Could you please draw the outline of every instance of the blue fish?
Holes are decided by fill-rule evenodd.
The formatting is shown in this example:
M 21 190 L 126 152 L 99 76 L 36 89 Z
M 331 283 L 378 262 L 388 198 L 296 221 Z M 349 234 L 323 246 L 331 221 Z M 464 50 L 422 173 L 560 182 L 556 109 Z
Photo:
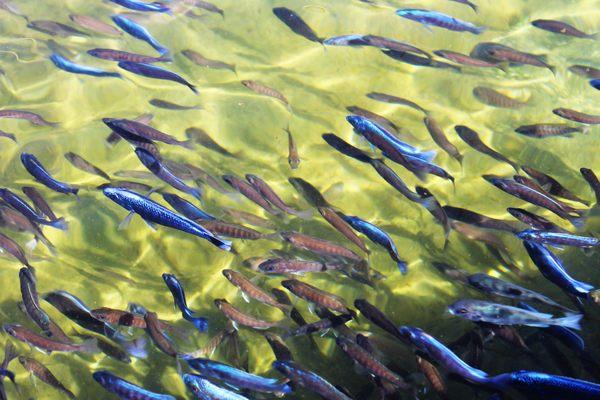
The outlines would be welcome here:
M 547 374 L 545 373 L 521 370 L 496 376 L 490 379 L 489 386 L 502 390 L 513 389 L 518 391 L 526 395 L 528 399 L 576 400 L 596 400 L 600 399 L 600 384 L 567 377 Z
M 160 67 L 151 64 L 147 64 L 124 61 L 118 63 L 118 66 L 130 72 L 143 76 L 156 79 L 173 81 L 189 87 L 195 94 L 198 94 L 196 87 L 177 74 Z
M 60 193 L 71 194 L 77 195 L 79 189 L 56 180 L 50 175 L 34 155 L 27 153 L 21 153 L 21 161 L 26 169 L 35 179 L 49 188 Z
M 589 81 L 590 85 L 595 88 L 595 89 L 600 90 L 600 78 L 596 79 L 594 79 Z
M 151 46 L 163 56 L 169 52 L 169 49 L 159 43 L 150 33 L 146 28 L 140 25 L 132 20 L 121 15 L 114 15 L 111 17 L 115 24 L 126 32 L 134 37 L 147 42 Z
M 352 399 L 342 392 L 329 382 L 315 373 L 302 368 L 292 361 L 274 361 L 272 365 L 277 370 L 296 385 L 301 386 L 308 390 L 318 394 L 324 399 L 333 400 L 350 400 Z
M 138 146 L 134 151 L 144 166 L 157 177 L 176 189 L 189 194 L 201 201 L 202 199 L 202 195 L 199 189 L 188 186 L 182 180 L 177 177 L 154 156 L 148 151 Z
M 111 373 L 105 370 L 101 370 L 93 373 L 93 378 L 108 391 L 116 394 L 122 400 L 175 400 L 175 397 L 170 395 L 155 393 L 142 388 Z
M 579 281 L 570 276 L 562 264 L 561 260 L 543 245 L 530 241 L 524 240 L 523 244 L 529 255 L 532 260 L 544 277 L 556 285 L 567 293 L 582 298 L 587 299 L 589 293 L 595 289 L 592 285 Z
M 418 22 L 428 27 L 431 26 L 435 26 L 458 32 L 467 31 L 474 34 L 481 34 L 485 29 L 485 27 L 480 27 L 468 22 L 463 21 L 448 15 L 439 12 L 421 9 L 399 9 L 395 11 L 398 16 Z
M 194 326 L 201 332 L 205 332 L 208 328 L 208 321 L 202 317 L 193 317 L 194 312 L 187 306 L 185 293 L 179 280 L 172 274 L 163 273 L 162 276 L 174 299 L 175 306 L 177 306 L 180 310 L 184 319 L 193 323 Z
M 162 193 L 162 196 L 165 201 L 171 205 L 174 209 L 188 218 L 194 220 L 200 219 L 205 220 L 216 220 L 215 217 L 205 212 L 186 200 L 177 195 L 169 193 Z
M 600 239 L 593 237 L 582 236 L 564 232 L 557 232 L 543 231 L 532 229 L 527 229 L 516 234 L 517 237 L 521 239 L 549 245 L 559 248 L 564 245 L 567 246 L 572 246 L 582 248 L 590 248 L 600 246 Z
M 133 10 L 147 12 L 152 12 L 171 13 L 171 10 L 163 4 L 158 2 L 148 3 L 136 0 L 109 0 L 114 3 Z
M 248 398 L 236 393 L 220 387 L 212 383 L 207 379 L 199 375 L 193 374 L 183 374 L 182 378 L 188 389 L 194 394 L 197 399 L 208 400 L 213 400 L 217 399 L 222 400 L 248 400 Z
M 65 71 L 78 74 L 82 74 L 94 76 L 99 77 L 112 77 L 121 78 L 121 75 L 117 72 L 112 72 L 92 67 L 81 65 L 74 63 L 60 55 L 55 53 L 50 56 L 50 60 L 54 63 L 56 67 Z
M 189 366 L 202 374 L 200 375 L 213 379 L 217 379 L 225 382 L 229 385 L 241 389 L 247 389 L 259 392 L 283 394 L 288 394 L 292 392 L 291 387 L 285 383 L 281 383 L 278 379 L 267 378 L 249 373 L 235 368 L 229 365 L 208 359 L 204 358 L 195 358 L 186 360 Z
M 130 212 L 129 219 L 136 213 L 140 215 L 145 221 L 152 222 L 189 233 L 207 240 L 217 247 L 227 251 L 231 251 L 231 242 L 226 240 L 221 239 L 190 219 L 177 214 L 150 199 L 135 192 L 122 188 L 117 188 L 107 187 L 103 189 L 104 195 Z
M 0 197 L 3 200 L 30 220 L 35 223 L 50 226 L 62 230 L 67 230 L 67 224 L 63 217 L 53 220 L 47 220 L 44 216 L 39 214 L 24 200 L 22 198 L 6 188 L 0 188 Z
M 382 246 L 386 249 L 393 260 L 397 262 L 398 267 L 402 274 L 407 274 L 407 265 L 406 261 L 402 260 L 399 255 L 395 244 L 390 236 L 380 228 L 356 216 L 350 216 L 342 215 L 343 219 L 356 230 L 366 235 L 373 242 Z

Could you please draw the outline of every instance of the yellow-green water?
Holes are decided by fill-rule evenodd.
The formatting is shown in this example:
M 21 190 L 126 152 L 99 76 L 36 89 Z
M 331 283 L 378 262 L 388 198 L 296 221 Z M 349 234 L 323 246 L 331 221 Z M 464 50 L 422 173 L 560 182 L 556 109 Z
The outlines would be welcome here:
M 408 275 L 402 277 L 383 249 L 372 245 L 371 265 L 388 276 L 374 289 L 337 275 L 313 274 L 306 281 L 342 296 L 350 304 L 356 298 L 366 298 L 386 312 L 396 323 L 416 325 L 449 342 L 473 327 L 470 323 L 445 315 L 445 307 L 458 298 L 480 296 L 447 280 L 431 267 L 431 260 L 443 261 L 472 272 L 490 272 L 567 302 L 560 291 L 542 279 L 516 239 L 500 233 L 528 280 L 520 280 L 500 269 L 498 262 L 480 245 L 453 232 L 445 252 L 441 229 L 426 211 L 402 197 L 365 165 L 344 157 L 322 142 L 321 133 L 333 132 L 364 148 L 345 120 L 347 106 L 356 105 L 384 115 L 420 140 L 413 143 L 428 149 L 436 148 L 422 123 L 422 114 L 408 108 L 375 102 L 364 97 L 371 90 L 409 98 L 429 110 L 465 158 L 462 168 L 441 151 L 436 161 L 457 178 L 456 188 L 434 176 L 425 184 L 441 202 L 510 220 L 505 207 L 528 205 L 493 188 L 480 177 L 486 172 L 510 177 L 512 169 L 468 148 L 455 134 L 452 126 L 462 124 L 477 130 L 485 142 L 515 161 L 549 173 L 574 192 L 591 201 L 594 195 L 577 171 L 583 166 L 599 171 L 597 127 L 571 138 L 529 139 L 512 131 L 523 123 L 562 122 L 550 112 L 555 107 L 566 107 L 597 114 L 600 95 L 584 79 L 565 70 L 571 64 L 599 65 L 600 51 L 596 41 L 563 37 L 535 29 L 528 22 L 540 18 L 565 20 L 588 32 L 599 31 L 600 2 L 596 0 L 566 1 L 479 1 L 479 13 L 451 1 L 381 2 L 376 6 L 356 1 L 213 1 L 225 11 L 225 18 L 197 10 L 202 17 L 194 20 L 181 14 L 144 16 L 143 24 L 176 56 L 169 67 L 199 86 L 199 97 L 182 86 L 126 74 L 124 80 L 73 75 L 57 69 L 48 59 L 47 35 L 27 28 L 23 18 L 0 11 L 0 67 L 6 72 L 0 79 L 2 108 L 27 108 L 61 124 L 57 127 L 37 127 L 23 121 L 0 119 L 0 129 L 17 135 L 18 144 L 1 139 L 0 184 L 20 192 L 21 185 L 35 185 L 49 201 L 57 215 L 68 218 L 69 231 L 44 230 L 59 252 L 53 257 L 41 244 L 29 256 L 37 271 L 39 292 L 63 289 L 75 294 L 92 308 L 104 306 L 124 309 L 128 302 L 138 302 L 181 327 L 191 327 L 172 306 L 172 298 L 161 278 L 163 272 L 175 273 L 184 284 L 191 308 L 210 320 L 210 335 L 193 334 L 182 349 L 193 350 L 225 326 L 225 319 L 212 303 L 214 298 L 225 298 L 247 311 L 276 320 L 281 314 L 254 303 L 246 304 L 219 271 L 227 267 L 253 275 L 242 262 L 245 258 L 268 255 L 270 249 L 286 247 L 275 241 L 235 241 L 238 255 L 227 254 L 192 236 L 161 227 L 155 233 L 137 218 L 125 232 L 116 229 L 126 212 L 92 188 L 104 181 L 73 168 L 62 155 L 74 151 L 110 174 L 120 170 L 144 170 L 129 146 L 122 142 L 110 149 L 103 142 L 108 133 L 102 117 L 133 117 L 146 112 L 154 114 L 152 125 L 183 140 L 186 127 L 201 127 L 238 157 L 229 159 L 200 146 L 192 151 L 168 145 L 159 146 L 165 158 L 189 162 L 217 175 L 254 173 L 266 179 L 287 202 L 304 205 L 287 180 L 291 176 L 302 177 L 326 193 L 327 200 L 346 213 L 377 223 L 393 236 L 402 257 L 410 262 Z M 323 47 L 294 34 L 271 13 L 274 6 L 285 6 L 298 12 L 321 37 L 354 33 L 375 34 L 408 42 L 426 50 L 447 49 L 467 53 L 480 41 L 496 41 L 547 57 L 558 70 L 556 77 L 547 70 L 530 67 L 485 71 L 466 68 L 462 73 L 410 66 L 388 58 L 375 48 Z M 44 363 L 80 399 L 114 398 L 91 379 L 92 371 L 104 368 L 151 390 L 186 398 L 174 361 L 151 347 L 149 359 L 124 364 L 101 355 L 59 354 L 45 355 L 15 341 L 19 351 Z M 299 363 L 356 392 L 368 383 L 328 336 L 315 338 L 320 348 L 312 348 L 304 337 L 287 341 Z M 26 1 L 15 2 L 31 20 L 46 19 L 69 23 L 68 14 L 88 14 L 110 23 L 109 15 L 126 10 L 110 3 L 82 1 Z M 73 61 L 117 71 L 116 65 L 84 54 L 89 48 L 106 47 L 153 55 L 151 47 L 127 35 L 115 39 L 93 34 L 89 37 L 53 38 L 74 53 Z M 393 14 L 396 7 L 428 7 L 490 28 L 481 36 L 433 28 L 433 32 Z M 9 258 L 1 260 L 0 321 L 32 326 L 18 309 L 18 264 Z M 20 152 L 34 153 L 59 180 L 83 186 L 79 201 L 36 185 L 19 162 Z M 525 368 L 559 373 L 549 360 L 537 366 L 519 352 L 499 342 L 487 351 L 482 369 L 493 373 Z M 250 371 L 277 376 L 269 367 L 274 358 L 262 335 L 248 329 L 240 329 L 243 350 L 248 352 Z M 483 106 L 472 97 L 471 88 L 482 84 L 502 90 L 531 105 L 518 111 Z M 559 253 L 572 273 L 584 281 L 600 284 L 598 255 L 569 250 Z M 316 215 L 311 221 L 271 218 L 279 229 L 293 229 L 350 245 Z M 16 361 L 12 365 L 24 398 L 57 399 L 63 395 L 38 381 L 35 385 Z M 263 215 L 262 210 L 243 198 L 233 199 L 206 188 L 206 211 L 218 214 L 223 205 Z M 291 112 L 275 100 L 254 94 L 239 83 L 243 79 L 258 80 L 282 92 L 291 103 Z M 200 68 L 181 55 L 183 49 L 194 49 L 208 57 L 236 65 L 237 72 Z M 302 161 L 296 172 L 287 165 L 287 137 L 284 129 L 288 124 L 296 139 Z M 147 104 L 152 97 L 204 108 L 199 111 L 173 111 L 158 109 Z M 600 338 L 597 314 L 593 312 L 584 325 L 583 336 L 594 351 Z M 416 371 L 410 350 L 400 345 L 390 358 L 408 371 Z M 68 333 L 82 330 L 45 303 L 41 304 Z M 462 384 L 451 385 L 451 398 L 469 398 L 476 393 Z M 363 318 L 349 326 L 381 333 Z M 280 277 L 259 280 L 265 287 L 279 287 Z M 407 171 L 394 167 L 411 186 L 418 182 Z M 598 233 L 598 219 L 591 216 L 586 231 Z M 595 379 L 574 360 L 578 377 Z M 24 245 L 29 235 L 5 232 Z M 314 320 L 303 302 L 296 304 L 308 320 Z M 10 398 L 18 396 L 10 385 L 6 385 Z M 289 397 L 314 398 L 308 392 Z M 215 359 L 228 361 L 219 350 Z

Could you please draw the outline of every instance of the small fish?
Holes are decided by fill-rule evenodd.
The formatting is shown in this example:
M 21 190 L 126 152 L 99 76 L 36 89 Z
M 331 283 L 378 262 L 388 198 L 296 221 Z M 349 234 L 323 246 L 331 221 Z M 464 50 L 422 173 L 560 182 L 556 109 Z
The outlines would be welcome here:
M 290 350 L 285 343 L 281 337 L 273 333 L 269 332 L 265 332 L 263 335 L 271 347 L 275 356 L 277 360 L 286 362 L 287 361 L 293 361 L 293 356 Z
M 362 257 L 361 257 L 350 249 L 329 241 L 297 232 L 289 231 L 291 232 L 279 232 L 283 239 L 298 248 L 310 251 L 314 253 L 332 257 L 342 257 L 351 260 L 358 261 L 362 261 Z
M 129 9 L 137 11 L 148 12 L 171 13 L 171 9 L 158 2 L 148 3 L 142 1 L 136 0 L 109 0 L 112 2 Z
M 430 59 L 431 59 L 431 55 L 425 51 L 418 48 L 410 44 L 392 39 L 384 37 L 373 35 L 364 35 L 362 38 L 367 45 L 379 48 L 396 52 L 407 52 L 412 53 L 421 54 Z
M 152 222 L 189 233 L 207 240 L 216 246 L 226 251 L 230 251 L 231 247 L 231 242 L 219 238 L 215 236 L 210 232 L 193 221 L 189 219 L 174 213 L 161 205 L 135 192 L 121 188 L 113 188 L 107 187 L 103 189 L 103 194 L 116 203 L 130 212 L 129 220 L 134 213 L 137 213 L 146 221 Z
M 411 201 L 422 205 L 429 210 L 433 208 L 433 204 L 428 204 L 427 200 L 422 198 L 417 193 L 412 191 L 400 177 L 395 172 L 395 171 L 388 166 L 381 160 L 372 159 L 370 163 L 376 171 L 384 180 L 405 197 Z
M 32 208 L 26 201 L 8 189 L 4 188 L 0 188 L 0 198 L 14 209 L 26 217 L 32 222 L 36 224 L 40 224 L 50 226 L 62 230 L 66 230 L 68 226 L 67 222 L 62 218 L 51 220 L 46 219 Z
M 594 192 L 595 193 L 596 201 L 597 204 L 600 203 L 600 181 L 592 170 L 587 168 L 581 168 L 580 171 L 583 177 L 590 186 Z
M 189 140 L 199 144 L 207 148 L 215 151 L 223 155 L 230 157 L 235 157 L 235 155 L 223 147 L 211 138 L 202 128 L 191 127 L 186 129 L 185 133 Z
M 165 47 L 156 40 L 150 33 L 147 29 L 134 21 L 122 15 L 114 15 L 110 17 L 115 23 L 118 26 L 123 30 L 132 36 L 146 42 L 151 46 L 163 56 L 169 52 L 169 49 Z
M 216 218 L 211 215 L 206 213 L 191 203 L 175 194 L 167 193 L 162 193 L 162 198 L 177 211 L 182 214 L 186 217 L 192 220 L 202 219 L 203 220 L 215 220 Z
M 190 110 L 199 110 L 203 108 L 200 106 L 187 106 L 181 105 L 164 100 L 158 99 L 151 99 L 148 103 L 156 107 L 169 110 L 181 111 Z
M 71 21 L 86 29 L 102 34 L 114 36 L 118 36 L 122 35 L 122 32 L 113 26 L 93 17 L 86 15 L 82 15 L 70 14 L 69 17 Z
M 422 57 L 418 55 L 412 53 L 390 50 L 381 50 L 385 55 L 401 62 L 416 66 L 428 67 L 442 69 L 451 69 L 457 72 L 462 72 L 461 67 L 456 65 L 440 61 L 427 57 Z
M 550 221 L 545 218 L 533 213 L 523 209 L 510 207 L 506 209 L 512 216 L 535 229 L 546 231 L 563 232 L 567 232 L 567 231 L 559 227 Z
M 69 152 L 64 155 L 67 160 L 74 166 L 79 169 L 92 174 L 97 175 L 105 179 L 110 181 L 111 179 L 109 175 L 80 156 L 72 152 Z
M 569 66 L 568 70 L 574 73 L 585 77 L 591 79 L 596 79 L 600 78 L 600 69 L 595 68 L 590 66 L 580 65 L 574 65 L 570 67 Z
M 600 397 L 600 385 L 595 383 L 567 377 L 547 374 L 545 373 L 522 370 L 520 371 L 506 373 L 493 377 L 490 381 L 488 385 L 494 388 L 502 390 L 516 390 L 524 394 L 531 399 L 561 399 L 565 400 L 572 399 L 594 399 Z
M 270 87 L 269 87 L 258 81 L 250 80 L 242 80 L 241 82 L 244 86 L 253 91 L 259 94 L 277 99 L 284 103 L 287 106 L 289 106 L 289 103 L 285 96 L 280 92 Z
M 397 134 L 400 130 L 400 128 L 387 118 L 375 113 L 360 107 L 356 106 L 349 106 L 345 109 L 351 113 L 367 119 L 374 122 L 380 126 L 388 132 L 392 132 Z
M 329 145 L 343 154 L 350 157 L 362 162 L 370 163 L 373 159 L 365 152 L 351 145 L 336 135 L 332 133 L 326 133 L 321 136 Z
M 256 285 L 250 280 L 240 273 L 230 269 L 224 269 L 222 272 L 225 277 L 235 286 L 241 290 L 244 298 L 247 301 L 252 298 L 264 304 L 278 308 L 285 312 L 288 310 L 288 306 L 279 302 L 274 296 L 268 293 Z
M 71 73 L 88 75 L 98 77 L 112 77 L 121 78 L 120 74 L 116 72 L 107 71 L 102 69 L 87 66 L 74 63 L 60 55 L 54 52 L 50 57 L 50 59 L 58 68 Z
M 574 37 L 581 38 L 596 39 L 598 35 L 596 34 L 588 34 L 579 30 L 571 25 L 561 21 L 553 20 L 542 19 L 538 19 L 531 22 L 532 26 L 551 32 Z
M 366 96 L 371 99 L 389 104 L 393 104 L 404 105 L 414 109 L 422 112 L 427 115 L 430 112 L 428 111 L 417 104 L 407 99 L 387 94 L 378 92 L 369 92 Z
M 519 172 L 519 166 L 501 154 L 497 152 L 485 144 L 480 138 L 477 132 L 466 126 L 459 125 L 455 126 L 455 130 L 459 137 L 466 143 L 473 148 L 481 153 L 485 154 L 499 161 L 508 163 L 515 171 Z
M 107 136 L 106 141 L 111 146 L 120 141 L 122 137 L 117 133 L 113 131 Z M 133 119 L 134 121 L 139 122 L 145 124 L 147 124 L 152 120 L 153 116 L 152 114 L 143 114 Z
M 210 59 L 206 57 L 194 50 L 189 49 L 187 50 L 183 50 L 182 54 L 195 64 L 203 67 L 215 69 L 224 69 L 229 70 L 236 73 L 235 65 L 229 64 L 222 61 Z
M 122 61 L 126 61 L 138 63 L 146 63 L 148 64 L 158 62 L 169 62 L 173 60 L 169 57 L 165 56 L 159 57 L 155 57 L 111 49 L 101 48 L 96 48 L 87 51 L 88 54 L 95 57 L 106 60 L 119 62 Z
M 519 239 L 539 243 L 551 245 L 557 247 L 566 246 L 570 246 L 582 248 L 592 248 L 600 246 L 600 239 L 593 237 L 582 236 L 568 233 L 558 232 L 541 231 L 533 229 L 529 229 L 518 233 L 516 235 Z
M 447 205 L 442 207 L 450 219 L 477 226 L 481 228 L 499 230 L 514 233 L 518 232 L 518 227 L 511 222 L 486 216 L 467 209 Z
M 443 131 L 439 126 L 435 119 L 430 116 L 426 116 L 423 121 L 435 143 L 441 148 L 448 154 L 462 164 L 463 156 L 456 147 L 447 138 Z
M 291 215 L 299 216 L 304 218 L 308 218 L 309 216 L 307 212 L 298 211 L 285 203 L 265 181 L 259 177 L 255 175 L 251 174 L 246 174 L 246 179 L 263 197 L 265 199 L 274 206 L 283 211 Z
M 278 360 L 273 362 L 273 368 L 282 374 L 292 382 L 297 385 L 317 394 L 324 399 L 331 400 L 351 400 L 351 398 L 342 392 L 333 385 L 315 373 L 304 369 L 292 361 L 280 361 Z
M 488 42 L 483 42 L 476 45 L 471 52 L 470 56 L 487 61 L 500 63 L 505 62 L 516 64 L 525 64 L 537 67 L 548 68 L 554 75 L 555 71 L 555 67 L 548 64 L 545 60 L 545 56 L 536 55 L 520 51 L 510 47 L 498 43 Z
M 358 247 L 365 253 L 370 254 L 370 250 L 366 246 L 363 240 L 355 234 L 353 230 L 351 225 L 341 216 L 334 210 L 329 207 L 319 207 L 318 210 L 319 212 L 325 220 L 343 235 Z
M 372 322 L 379 327 L 398 339 L 403 340 L 403 338 L 398 329 L 397 325 L 392 322 L 384 313 L 372 304 L 365 299 L 356 299 L 354 302 L 354 306 L 358 309 L 365 318 Z
M 281 322 L 274 322 L 266 321 L 244 313 L 230 304 L 224 299 L 216 299 L 214 302 L 216 307 L 230 320 L 237 326 L 240 325 L 262 330 L 281 326 Z
M 56 180 L 50 175 L 34 155 L 27 153 L 22 153 L 20 157 L 22 163 L 28 172 L 39 182 L 51 189 L 58 192 L 67 194 L 71 193 L 77 195 L 79 189 Z
M 315 322 L 303 325 L 295 329 L 290 331 L 283 336 L 284 340 L 290 337 L 302 336 L 307 335 L 314 333 L 325 332 L 331 329 L 335 329 L 349 321 L 353 317 L 348 314 L 342 314 L 329 317 L 323 318 Z
M 27 259 L 23 250 L 19 244 L 4 234 L 0 233 L 0 247 L 7 252 L 17 259 L 22 264 L 30 268 L 33 268 L 29 263 Z
M 473 88 L 473 96 L 483 103 L 490 106 L 494 107 L 516 109 L 521 108 L 527 105 L 527 103 L 518 101 L 499 92 L 491 88 L 480 86 Z
M 439 397 L 443 399 L 447 399 L 447 388 L 446 383 L 444 378 L 435 366 L 424 358 L 417 355 L 416 360 L 417 365 L 431 386 Z
M 28 22 L 27 27 L 53 36 L 67 37 L 72 36 L 90 36 L 85 33 L 62 23 L 54 21 L 48 20 L 36 20 Z
M 325 45 L 338 46 L 364 46 L 368 45 L 367 41 L 364 39 L 364 35 L 358 34 L 350 34 L 348 35 L 344 35 L 331 37 L 326 39 L 321 42 Z
M 454 62 L 461 65 L 473 67 L 494 68 L 498 68 L 502 69 L 503 67 L 497 63 L 487 61 L 472 57 L 468 55 L 448 50 L 437 50 L 432 53 L 438 56 L 443 58 Z
M 305 300 L 318 306 L 342 313 L 343 314 L 348 314 L 355 316 L 355 312 L 347 307 L 341 298 L 333 294 L 317 288 L 304 282 L 299 281 L 295 279 L 281 281 L 282 286 L 287 289 L 295 295 Z
M 561 326 L 577 330 L 581 330 L 580 321 L 584 316 L 580 314 L 572 314 L 562 318 L 555 318 L 550 314 L 538 313 L 525 310 L 519 308 L 491 302 L 476 300 L 461 300 L 448 307 L 449 312 L 454 315 L 476 322 L 484 322 L 499 325 L 522 325 L 538 327 L 546 327 L 552 325 Z
M 98 352 L 97 344 L 95 339 L 84 342 L 80 344 L 64 343 L 55 341 L 40 335 L 18 324 L 4 324 L 3 329 L 4 331 L 18 340 L 40 349 L 48 353 L 55 352 L 81 352 L 94 353 Z
M 102 307 L 90 311 L 90 315 L 94 318 L 107 324 L 116 325 L 141 329 L 146 329 L 147 327 L 143 315 L 136 314 L 128 311 L 114 309 L 106 307 Z M 173 330 L 173 327 L 163 320 L 159 320 L 159 330 Z
M 186 3 L 213 13 L 217 13 L 220 14 L 224 19 L 224 11 L 215 5 L 209 2 L 201 0 L 184 0 Z
M 295 33 L 305 38 L 310 41 L 321 43 L 323 42 L 323 39 L 318 36 L 302 19 L 296 12 L 287 8 L 283 7 L 276 7 L 272 9 L 274 15 L 286 25 Z
M 5 109 L 0 111 L 0 118 L 4 118 L 21 119 L 26 120 L 35 125 L 40 126 L 49 126 L 53 127 L 58 125 L 57 123 L 46 121 L 41 115 L 28 111 L 12 109 Z
M 175 397 L 168 395 L 151 392 L 119 377 L 105 370 L 97 371 L 92 374 L 93 379 L 101 385 L 104 389 L 117 395 L 121 400 L 138 400 L 142 399 L 155 400 L 175 400 Z
M 593 115 L 580 112 L 575 110 L 564 108 L 558 108 L 553 110 L 554 114 L 566 119 L 577 122 L 587 124 L 593 125 L 600 124 L 600 115 Z
M 32 201 L 35 206 L 37 210 L 41 211 L 46 217 L 53 221 L 58 219 L 47 202 L 45 200 L 41 194 L 35 188 L 27 186 L 23 186 L 22 189 L 23 193 Z
M 206 318 L 202 317 L 194 317 L 193 314 L 195 314 L 187 305 L 185 293 L 182 285 L 175 275 L 171 274 L 163 273 L 162 278 L 169 289 L 173 297 L 175 306 L 179 308 L 182 314 L 182 317 L 193 324 L 200 332 L 205 332 L 208 328 L 208 322 Z
M 171 342 L 167 336 L 163 332 L 160 328 L 160 323 L 156 313 L 148 311 L 144 316 L 144 320 L 146 324 L 146 330 L 152 341 L 155 345 L 159 349 L 168 356 L 176 358 L 178 354 L 177 350 L 173 346 Z M 206 329 L 201 330 L 205 331 Z
M 248 400 L 248 398 L 234 392 L 221 387 L 214 384 L 209 380 L 199 375 L 191 374 L 183 374 L 182 378 L 187 388 L 195 395 L 197 399 L 232 400 Z
M 589 202 L 581 199 L 572 193 L 567 189 L 563 186 L 556 180 L 550 176 L 527 166 L 522 166 L 522 169 L 530 176 L 540 185 L 551 194 L 560 197 L 574 201 L 579 202 L 585 205 L 589 205 Z
M 50 370 L 38 361 L 32 358 L 27 357 L 23 356 L 19 356 L 18 359 L 22 366 L 33 375 L 45 383 L 57 389 L 62 392 L 70 399 L 75 399 L 75 395 L 69 390 L 54 376 Z
M 295 177 L 291 177 L 287 179 L 291 185 L 302 195 L 307 202 L 315 207 L 325 206 L 329 206 L 329 204 L 318 189 L 317 189 L 311 184 L 305 180 L 301 178 Z
M 515 129 L 516 132 L 529 137 L 538 138 L 544 138 L 556 136 L 572 137 L 572 133 L 581 132 L 586 133 L 589 127 L 571 126 L 567 124 L 549 123 L 540 123 L 542 124 L 523 125 Z
M 140 138 L 147 141 L 157 141 L 172 145 L 177 145 L 186 148 L 192 148 L 193 144 L 190 140 L 184 141 L 180 141 L 170 135 L 160 131 L 144 123 L 135 120 L 104 118 L 103 122 L 113 129 L 119 134 L 125 133 L 126 138 L 131 137 Z
M 480 27 L 439 12 L 421 9 L 399 9 L 395 11 L 398 16 L 412 20 L 421 23 L 427 27 L 431 26 L 435 26 L 458 32 L 462 32 L 466 31 L 477 35 L 482 33 L 485 29 L 485 27 Z
M 197 88 L 179 75 L 175 73 L 151 64 L 138 63 L 126 61 L 118 62 L 119 67 L 133 73 L 138 75 L 156 79 L 173 81 L 179 83 L 188 87 L 193 93 L 198 94 Z
M 47 239 L 39 226 L 31 221 L 21 213 L 10 207 L 0 205 L 0 222 L 2 225 L 18 232 L 27 232 L 33 234 L 36 241 L 40 241 L 55 255 L 56 250 L 51 242 Z
M 293 171 L 294 170 L 297 169 L 301 161 L 298 152 L 297 146 L 295 141 L 289 128 L 285 129 L 288 137 L 288 163 Z
M 362 219 L 356 216 L 345 216 L 341 217 L 354 229 L 366 235 L 373 242 L 385 248 L 392 259 L 396 262 L 398 267 L 402 274 L 406 274 L 408 270 L 406 261 L 402 260 L 399 255 L 396 246 L 391 237 L 387 233 L 377 226 Z
M 282 213 L 278 210 L 273 208 L 271 205 L 262 195 L 256 188 L 249 183 L 233 175 L 223 175 L 222 179 L 232 187 L 242 194 L 244 196 L 255 203 L 260 206 L 268 212 L 275 215 L 279 215 Z

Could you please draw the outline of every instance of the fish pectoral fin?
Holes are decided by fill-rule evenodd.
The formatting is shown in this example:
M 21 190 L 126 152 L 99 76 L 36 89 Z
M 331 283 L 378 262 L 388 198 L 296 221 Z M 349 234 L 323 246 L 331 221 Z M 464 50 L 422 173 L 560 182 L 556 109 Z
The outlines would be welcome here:
M 242 291 L 240 291 L 240 293 L 243 299 L 248 303 L 250 303 L 250 299 L 248 295 L 244 292 Z
M 132 210 L 121 222 L 118 226 L 118 230 L 123 230 L 127 229 L 132 219 L 135 214 Z
M 146 224 L 151 230 L 156 231 L 157 229 L 156 224 L 155 224 L 152 222 L 145 219 L 142 220 L 146 223 Z

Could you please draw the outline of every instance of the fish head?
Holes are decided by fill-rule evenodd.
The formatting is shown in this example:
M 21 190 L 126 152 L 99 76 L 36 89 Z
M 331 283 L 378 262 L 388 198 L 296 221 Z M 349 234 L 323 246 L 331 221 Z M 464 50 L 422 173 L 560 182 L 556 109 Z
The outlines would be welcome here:
M 253 184 L 257 182 L 261 179 L 259 177 L 253 174 L 246 174 L 245 177 L 246 179 L 249 183 L 255 185 Z
M 288 279 L 290 280 L 285 280 L 281 282 L 281 285 L 285 288 L 291 291 L 295 285 L 296 282 L 298 282 L 294 279 Z
M 346 118 L 347 122 L 349 122 L 358 133 L 362 132 L 365 128 L 367 121 L 367 119 L 363 117 L 356 115 L 348 115 Z
M 448 307 L 448 312 L 452 315 L 458 316 L 464 318 L 474 321 L 478 321 L 482 319 L 481 307 L 477 302 L 465 300 L 461 300 L 453 304 Z
M 433 194 L 426 188 L 420 186 L 417 186 L 416 185 L 415 190 L 420 197 L 424 199 L 433 197 Z
M 92 50 L 88 50 L 87 53 L 92 56 L 97 57 L 101 54 L 101 50 L 99 49 L 90 49 Z
M 232 186 L 234 186 L 236 179 L 237 178 L 233 175 L 222 175 L 222 179 L 227 183 Z
M 185 384 L 190 391 L 199 398 L 200 398 L 200 392 L 201 390 L 199 381 L 203 379 L 199 376 L 194 374 L 183 374 L 182 378 Z
M 162 273 L 162 277 L 164 281 L 169 288 L 173 287 L 176 288 L 181 286 L 179 281 L 178 280 L 175 275 L 166 273 Z
M 273 259 L 269 259 L 262 261 L 258 266 L 258 270 L 262 271 L 260 272 L 270 273 L 274 272 L 276 269 L 276 267 Z
M 399 9 L 395 11 L 398 16 L 399 16 L 407 18 L 414 18 L 426 12 L 425 10 L 417 9 Z
M 223 276 L 225 276 L 230 282 L 233 278 L 234 271 L 233 271 L 230 269 L 224 269 L 222 272 Z
M 160 170 L 160 164 L 158 160 L 151 153 L 144 149 L 140 147 L 136 147 L 135 152 L 142 164 L 152 172 Z
M 482 175 L 483 178 L 495 186 L 501 189 L 505 188 L 506 186 L 506 182 L 505 184 L 504 179 L 494 175 L 489 175 L 485 174 L 487 175 Z
M 413 327 L 409 326 L 402 326 L 398 328 L 398 331 L 403 338 L 415 345 L 417 345 L 419 341 L 418 339 L 423 332 L 420 328 Z
M 191 358 L 186 360 L 186 361 L 190 367 L 202 373 L 206 370 L 209 365 L 210 361 L 210 360 L 203 358 Z
M 223 299 L 215 299 L 214 302 L 215 306 L 219 309 L 221 309 L 221 308 L 224 304 L 228 304 L 227 300 Z
M 15 335 L 16 337 L 16 329 L 20 326 L 16 324 L 4 324 L 2 327 L 3 330 L 8 334 L 14 337 Z

